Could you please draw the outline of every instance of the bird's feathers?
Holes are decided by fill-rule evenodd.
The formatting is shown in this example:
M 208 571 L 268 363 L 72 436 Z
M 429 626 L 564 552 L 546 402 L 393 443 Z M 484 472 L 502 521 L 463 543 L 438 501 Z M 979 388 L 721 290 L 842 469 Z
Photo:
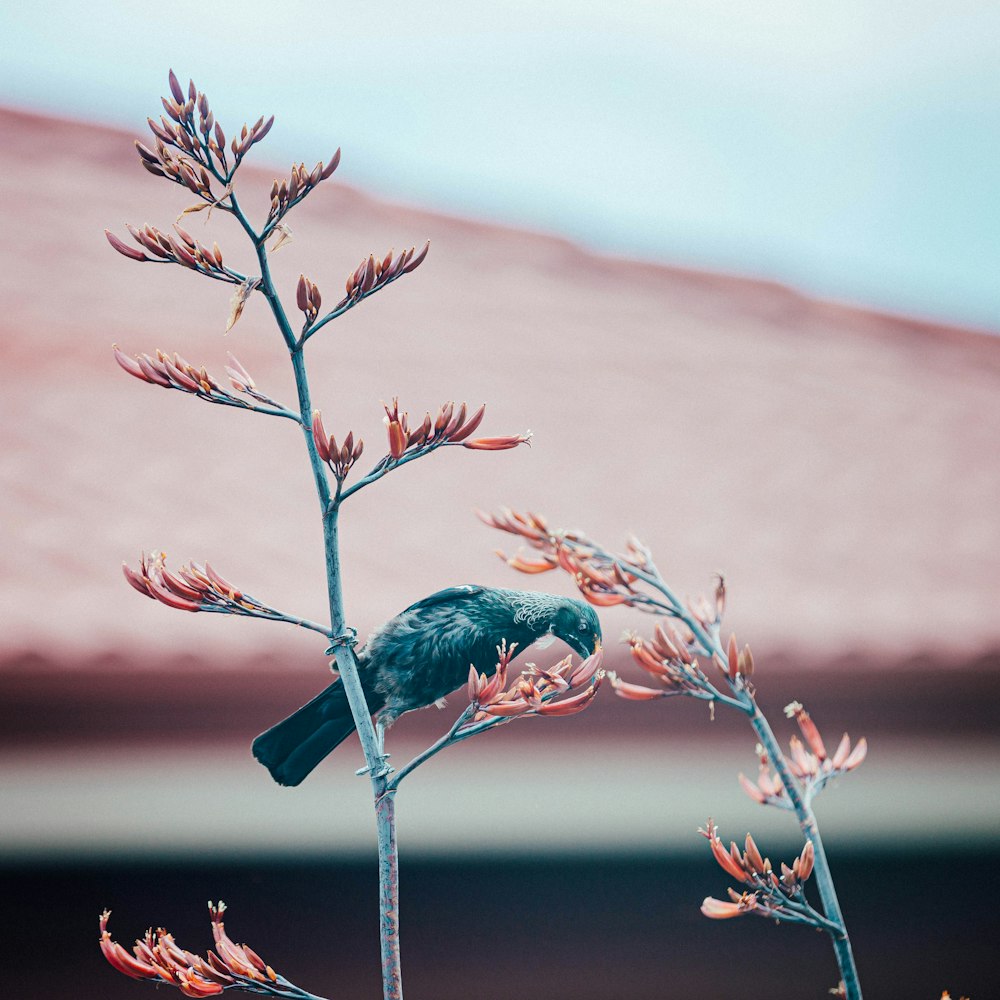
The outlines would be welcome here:
M 591 608 L 576 600 L 547 594 L 467 585 L 441 590 L 413 604 L 372 632 L 365 646 L 357 652 L 358 672 L 370 710 L 387 726 L 404 713 L 431 705 L 464 683 L 471 665 L 481 672 L 491 673 L 495 666 L 498 644 L 505 639 L 516 655 L 544 636 L 551 642 L 553 633 L 585 657 L 600 637 L 600 625 Z M 281 784 L 296 785 L 355 728 L 343 685 L 337 680 L 306 705 L 254 740 L 254 754 Z
M 442 604 L 450 604 L 483 593 L 487 588 L 476 585 L 464 585 L 455 587 L 446 588 L 436 592 L 412 604 L 401 613 L 405 615 L 408 612 L 430 608 Z
M 318 695 L 291 715 L 257 737 L 252 744 L 253 754 L 270 772 L 275 781 L 286 786 L 297 786 L 322 760 L 355 730 L 354 720 L 343 684 L 337 679 Z M 365 692 L 371 712 L 377 711 L 383 705 L 378 695 Z

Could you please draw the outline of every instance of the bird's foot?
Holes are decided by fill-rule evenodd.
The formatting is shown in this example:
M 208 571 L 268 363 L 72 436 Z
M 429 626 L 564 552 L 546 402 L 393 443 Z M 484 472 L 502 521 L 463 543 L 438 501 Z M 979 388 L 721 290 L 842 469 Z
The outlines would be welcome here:
M 395 769 L 387 763 L 391 754 L 382 753 L 380 754 L 374 767 L 370 766 L 366 766 L 359 769 L 355 772 L 357 776 L 362 776 L 369 774 L 376 778 L 381 778 L 386 777 L 393 773 Z
M 326 656 L 334 656 L 338 648 L 343 646 L 354 647 L 357 642 L 357 629 L 346 625 L 344 631 L 337 635 L 331 638 L 331 643 L 326 652 Z

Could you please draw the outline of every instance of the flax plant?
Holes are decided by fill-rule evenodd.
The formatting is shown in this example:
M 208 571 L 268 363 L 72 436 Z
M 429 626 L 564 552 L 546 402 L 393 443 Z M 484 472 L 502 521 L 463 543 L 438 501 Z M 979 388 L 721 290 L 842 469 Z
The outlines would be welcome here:
M 325 636 L 331 667 L 343 680 L 365 759 L 360 773 L 370 779 L 377 831 L 383 993 L 385 1000 L 402 1000 L 399 942 L 398 859 L 394 800 L 401 782 L 419 766 L 448 747 L 522 717 L 568 715 L 586 708 L 603 679 L 599 652 L 577 666 L 568 658 L 546 669 L 531 666 L 509 682 L 507 667 L 514 648 L 499 647 L 496 672 L 490 677 L 471 671 L 468 685 L 469 705 L 441 739 L 396 773 L 388 766 L 360 684 L 354 651 L 356 632 L 345 619 L 338 532 L 342 505 L 361 490 L 412 461 L 447 447 L 500 452 L 529 442 L 529 434 L 475 437 L 485 412 L 450 402 L 412 425 L 396 399 L 384 409 L 388 451 L 366 472 L 351 481 L 351 474 L 364 452 L 364 442 L 349 431 L 339 439 L 328 433 L 321 411 L 314 408 L 306 366 L 306 345 L 324 326 L 419 267 L 430 248 L 367 256 L 347 278 L 343 297 L 324 312 L 322 292 L 313 280 L 301 274 L 292 298 L 301 318 L 298 322 L 272 278 L 268 257 L 291 239 L 286 215 L 334 173 L 341 160 L 340 150 L 310 170 L 297 163 L 285 179 L 274 181 L 264 222 L 255 224 L 237 196 L 234 177 L 248 152 L 270 132 L 274 117 L 243 127 L 229 142 L 203 94 L 191 83 L 184 89 L 171 70 L 163 117 L 148 120 L 153 145 L 135 142 L 143 168 L 179 186 L 198 200 L 183 211 L 170 232 L 151 226 L 126 226 L 133 244 L 106 230 L 107 240 L 117 252 L 137 263 L 173 264 L 234 287 L 226 329 L 234 327 L 250 301 L 262 296 L 290 358 L 297 394 L 294 406 L 284 406 L 259 389 L 248 371 L 230 354 L 224 380 L 174 353 L 128 354 L 115 344 L 114 357 L 123 370 L 145 383 L 186 393 L 205 401 L 287 420 L 299 426 L 312 473 L 322 524 L 330 623 L 318 623 L 279 611 L 226 580 L 206 561 L 168 570 L 164 553 L 143 554 L 137 567 L 123 566 L 126 579 L 139 593 L 177 610 L 233 615 L 290 623 Z M 221 905 L 211 908 L 216 950 L 204 958 L 179 948 L 166 930 L 138 939 L 131 955 L 109 937 L 106 911 L 100 918 L 101 950 L 116 969 L 135 978 L 174 986 L 190 997 L 211 996 L 230 989 L 308 1000 L 315 997 L 276 974 L 249 947 L 236 945 L 224 934 Z M 185 216 L 204 211 L 230 214 L 254 249 L 257 274 L 244 274 L 230 267 L 217 242 L 210 247 L 179 224 Z
M 850 940 L 812 803 L 828 782 L 855 769 L 865 758 L 868 743 L 862 738 L 854 747 L 846 733 L 832 754 L 828 753 L 820 732 L 800 703 L 792 702 L 784 711 L 797 722 L 801 736 L 791 737 L 789 756 L 784 755 L 771 726 L 758 705 L 753 681 L 754 661 L 749 646 L 740 648 L 734 636 L 721 638 L 726 596 L 725 582 L 719 576 L 712 600 L 682 601 L 662 576 L 648 547 L 631 537 L 623 553 L 612 553 L 580 532 L 551 529 L 543 516 L 506 509 L 494 514 L 478 513 L 488 526 L 515 535 L 533 551 L 500 556 L 513 568 L 529 575 L 561 569 L 570 575 L 586 600 L 598 607 L 628 606 L 657 617 L 651 637 L 626 636 L 632 656 L 656 686 L 639 685 L 610 674 L 611 687 L 625 700 L 645 701 L 684 696 L 708 702 L 713 715 L 716 704 L 745 714 L 758 740 L 759 773 L 756 783 L 740 774 L 742 789 L 759 804 L 792 812 L 807 840 L 798 857 L 776 870 L 748 834 L 743 852 L 733 843 L 727 851 L 711 818 L 702 831 L 718 864 L 740 884 L 739 891 L 729 889 L 729 900 L 705 899 L 702 914 L 718 920 L 752 914 L 818 928 L 830 936 L 842 978 L 836 993 L 853 1000 L 862 998 Z M 822 907 L 814 908 L 805 895 L 805 884 L 813 875 Z

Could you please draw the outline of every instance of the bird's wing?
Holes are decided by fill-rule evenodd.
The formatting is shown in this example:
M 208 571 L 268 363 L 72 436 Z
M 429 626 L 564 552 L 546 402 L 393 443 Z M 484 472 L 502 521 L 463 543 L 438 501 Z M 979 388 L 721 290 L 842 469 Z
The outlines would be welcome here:
M 400 614 L 405 614 L 411 611 L 420 610 L 446 604 L 452 604 L 467 598 L 483 593 L 487 588 L 479 585 L 464 585 L 444 589 L 434 593 L 409 606 Z

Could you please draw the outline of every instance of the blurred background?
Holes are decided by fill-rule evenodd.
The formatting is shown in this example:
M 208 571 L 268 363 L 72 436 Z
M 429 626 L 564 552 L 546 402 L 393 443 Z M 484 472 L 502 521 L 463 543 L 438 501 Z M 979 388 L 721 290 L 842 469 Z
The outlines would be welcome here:
M 247 210 L 263 219 L 271 179 L 344 149 L 341 169 L 288 218 L 294 238 L 273 260 L 279 288 L 289 296 L 303 270 L 331 301 L 363 256 L 433 242 L 422 269 L 330 326 L 309 345 L 315 400 L 333 434 L 360 433 L 374 459 L 384 448 L 380 401 L 396 395 L 413 416 L 453 398 L 489 404 L 483 433 L 536 432 L 532 448 L 498 454 L 445 452 L 401 470 L 345 506 L 342 531 L 347 614 L 362 633 L 435 588 L 469 582 L 571 591 L 566 578 L 516 576 L 492 552 L 510 544 L 475 521 L 472 507 L 529 507 L 614 545 L 636 531 L 678 591 L 695 596 L 726 572 L 732 628 L 754 647 L 761 703 L 785 740 L 784 704 L 802 700 L 828 739 L 869 737 L 870 759 L 817 805 L 868 997 L 993 996 L 997 921 L 988 864 L 1000 843 L 1000 616 L 1000 447 L 1000 215 L 998 7 L 982 3 L 759 3 L 422 5 L 403 8 L 181 2 L 166 5 L 46 3 L 0 12 L 0 140 L 6 228 L 0 271 L 3 557 L 0 561 L 0 879 L 10 915 L 12 996 L 129 998 L 142 989 L 111 971 L 96 949 L 98 911 L 110 905 L 121 941 L 164 923 L 191 949 L 207 944 L 206 898 L 230 903 L 229 929 L 294 981 L 330 997 L 377 996 L 374 836 L 356 743 L 342 749 L 297 791 L 277 788 L 249 755 L 249 740 L 326 684 L 322 639 L 284 625 L 173 613 L 131 592 L 118 568 L 142 549 L 166 550 L 170 565 L 205 559 L 257 597 L 290 613 L 321 620 L 325 603 L 320 531 L 305 454 L 293 427 L 142 385 L 116 368 L 109 349 L 174 351 L 220 375 L 231 350 L 272 397 L 294 400 L 287 358 L 259 300 L 225 336 L 229 289 L 177 269 L 139 267 L 112 252 L 101 233 L 129 222 L 167 227 L 192 199 L 140 169 L 131 142 L 157 114 L 169 67 L 204 90 L 228 134 L 270 112 L 278 121 L 242 172 Z M 838 978 L 827 940 L 798 928 L 705 921 L 697 906 L 727 884 L 695 830 L 711 814 L 726 838 L 752 831 L 773 859 L 800 849 L 795 824 L 748 801 L 735 778 L 756 768 L 753 734 L 740 720 L 687 703 L 624 704 L 607 692 L 581 717 L 513 725 L 434 759 L 400 795 L 404 968 L 411 997 L 655 998 L 688 991 L 735 998 L 822 997 Z M 441 734 L 462 707 L 458 696 L 447 709 L 408 716 L 392 732 L 390 750 L 402 760 Z M 186 224 L 244 271 L 252 259 L 231 219 L 200 214 Z M 634 676 L 618 636 L 650 623 L 613 608 L 602 616 L 612 665 Z

